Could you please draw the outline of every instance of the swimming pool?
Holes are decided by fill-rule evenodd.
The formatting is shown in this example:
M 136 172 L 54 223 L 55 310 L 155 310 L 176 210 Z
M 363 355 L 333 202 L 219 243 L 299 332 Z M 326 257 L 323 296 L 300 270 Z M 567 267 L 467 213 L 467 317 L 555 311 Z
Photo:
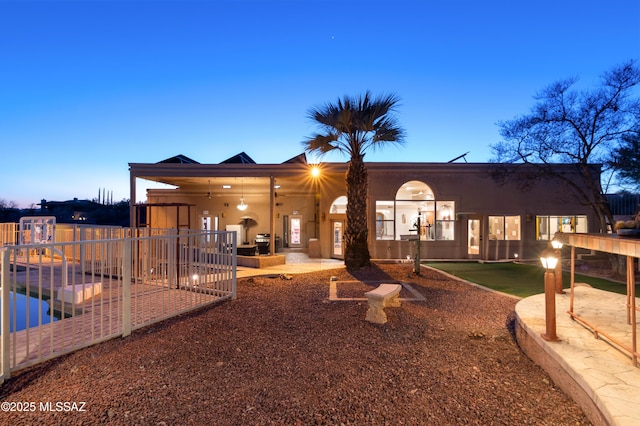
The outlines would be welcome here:
M 40 312 L 42 315 L 41 324 L 46 324 L 59 319 L 51 312 L 49 303 L 44 300 L 40 303 L 37 298 L 29 297 L 23 294 L 10 292 L 10 330 L 14 332 L 14 316 L 15 316 L 16 327 L 15 331 L 23 330 L 27 328 L 27 306 L 29 311 L 28 322 L 29 326 L 33 327 L 38 325 L 39 317 Z M 14 307 L 17 307 L 14 315 Z

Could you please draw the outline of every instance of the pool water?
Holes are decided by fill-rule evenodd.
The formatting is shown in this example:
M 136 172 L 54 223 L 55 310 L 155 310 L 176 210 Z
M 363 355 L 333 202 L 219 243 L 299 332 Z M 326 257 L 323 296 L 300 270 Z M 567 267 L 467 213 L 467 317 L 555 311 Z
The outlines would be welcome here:
M 29 308 L 29 326 L 32 327 L 38 325 L 39 317 L 39 310 L 42 314 L 41 324 L 45 324 L 58 320 L 50 310 L 49 304 L 44 300 L 40 304 L 37 298 L 29 297 L 23 294 L 10 292 L 10 330 L 14 331 L 14 307 L 17 306 L 17 309 L 15 313 L 16 331 L 27 329 L 27 305 Z

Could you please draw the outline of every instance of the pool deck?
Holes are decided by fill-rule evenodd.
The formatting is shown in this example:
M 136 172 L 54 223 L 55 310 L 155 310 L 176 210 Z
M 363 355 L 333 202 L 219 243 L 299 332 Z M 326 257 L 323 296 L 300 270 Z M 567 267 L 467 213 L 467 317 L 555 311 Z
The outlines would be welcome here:
M 564 294 L 556 294 L 556 335 L 561 340 L 554 342 L 545 340 L 540 336 L 546 332 L 544 293 L 522 299 L 516 306 L 518 343 L 528 356 L 545 369 L 557 385 L 577 402 L 595 424 L 630 426 L 640 424 L 640 366 L 633 366 L 630 353 L 621 349 L 605 337 L 596 334 L 569 315 L 570 295 L 566 289 Z M 575 288 L 574 312 L 612 336 L 618 341 L 628 346 L 632 344 L 632 328 L 627 323 L 626 296 L 589 287 L 580 286 Z

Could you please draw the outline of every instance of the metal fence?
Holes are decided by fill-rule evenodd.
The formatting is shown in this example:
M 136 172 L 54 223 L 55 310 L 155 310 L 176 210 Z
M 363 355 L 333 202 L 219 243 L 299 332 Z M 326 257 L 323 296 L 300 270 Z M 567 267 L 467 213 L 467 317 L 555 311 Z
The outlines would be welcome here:
M 236 232 L 200 232 L 184 230 L 161 230 L 114 228 L 106 239 L 85 239 L 93 230 L 82 237 L 79 231 L 73 241 L 33 245 L 7 245 L 0 248 L 1 288 L 0 310 L 1 370 L 0 383 L 15 371 L 117 336 L 126 336 L 136 329 L 209 304 L 236 298 Z

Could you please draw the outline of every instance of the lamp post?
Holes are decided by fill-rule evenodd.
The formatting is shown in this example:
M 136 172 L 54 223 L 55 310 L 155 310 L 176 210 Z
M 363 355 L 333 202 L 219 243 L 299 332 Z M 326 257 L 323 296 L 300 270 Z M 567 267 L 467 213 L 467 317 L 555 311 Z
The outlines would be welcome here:
M 555 270 L 558 260 L 553 250 L 547 250 L 542 253 L 540 260 L 545 270 L 544 278 L 545 300 L 545 316 L 546 332 L 540 335 L 544 340 L 551 341 L 559 341 L 556 332 L 556 317 L 555 294 Z
M 555 254 L 557 258 L 557 263 L 555 269 L 555 290 L 556 294 L 564 294 L 563 287 L 562 269 L 561 254 L 561 249 L 563 245 L 561 242 L 554 240 L 553 239 L 551 243 L 554 250 L 555 250 Z

